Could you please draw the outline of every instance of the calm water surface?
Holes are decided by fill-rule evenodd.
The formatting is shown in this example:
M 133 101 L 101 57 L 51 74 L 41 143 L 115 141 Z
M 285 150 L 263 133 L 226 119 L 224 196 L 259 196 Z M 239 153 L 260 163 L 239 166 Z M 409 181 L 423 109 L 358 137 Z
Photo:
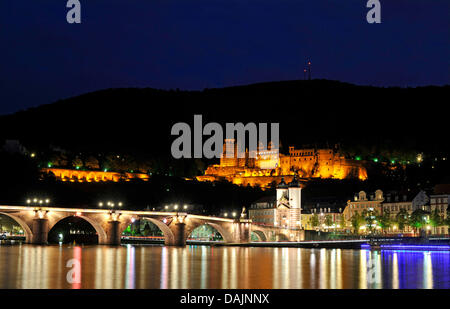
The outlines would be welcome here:
M 117 247 L 99 246 L 38 246 L 28 245 L 0 246 L 0 288 L 131 288 L 219 288 L 283 288 L 409 288 L 450 288 L 450 252 L 371 251 L 367 250 L 280 248 L 212 247 L 204 246 L 188 246 L 181 248 L 158 246 L 142 246 L 126 245 Z M 68 270 L 77 271 L 76 268 L 67 267 L 67 262 L 74 258 L 80 260 L 81 269 L 73 275 L 80 275 L 81 283 L 68 283 L 67 278 Z

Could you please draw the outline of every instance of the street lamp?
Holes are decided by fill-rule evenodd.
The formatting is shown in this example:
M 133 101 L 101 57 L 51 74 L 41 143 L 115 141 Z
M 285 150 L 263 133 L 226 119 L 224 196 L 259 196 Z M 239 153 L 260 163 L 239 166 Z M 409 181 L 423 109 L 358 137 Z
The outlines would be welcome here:
M 117 204 L 117 206 L 121 207 L 123 206 L 123 202 L 120 201 L 115 203 L 116 202 L 112 202 L 110 201 L 106 202 L 106 203 L 102 201 L 101 200 L 98 204 L 99 207 L 103 207 L 105 203 L 106 205 L 107 207 L 114 208 Z
M 40 205 L 40 206 L 44 204 L 44 203 L 48 205 L 50 201 L 50 199 L 48 198 L 43 199 L 33 198 L 32 199 L 28 198 L 26 201 L 26 204 L 29 205 Z

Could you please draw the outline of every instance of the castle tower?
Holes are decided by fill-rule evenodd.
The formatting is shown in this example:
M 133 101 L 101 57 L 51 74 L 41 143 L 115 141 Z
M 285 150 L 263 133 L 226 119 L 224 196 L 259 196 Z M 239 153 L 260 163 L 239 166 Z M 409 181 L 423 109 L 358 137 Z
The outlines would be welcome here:
M 237 144 L 235 143 L 235 139 L 225 139 L 225 142 L 223 146 L 223 150 L 222 155 L 220 161 L 220 165 L 226 167 L 226 166 L 233 167 L 237 166 Z M 233 151 L 233 155 L 231 157 L 227 157 L 227 149 L 229 149 Z

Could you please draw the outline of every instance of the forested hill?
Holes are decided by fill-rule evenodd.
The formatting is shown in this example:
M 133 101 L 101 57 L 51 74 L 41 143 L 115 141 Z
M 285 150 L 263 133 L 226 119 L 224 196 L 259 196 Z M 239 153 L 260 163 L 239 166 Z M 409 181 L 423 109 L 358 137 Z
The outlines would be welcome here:
M 383 88 L 359 86 L 328 80 L 284 81 L 198 91 L 162 90 L 147 88 L 108 89 L 82 95 L 0 117 L 0 139 L 18 139 L 31 147 L 52 144 L 63 148 L 84 151 L 123 151 L 146 155 L 163 156 L 170 154 L 170 145 L 174 138 L 170 134 L 171 126 L 177 122 L 188 122 L 193 129 L 193 114 L 203 114 L 203 122 L 244 122 L 279 122 L 281 143 L 286 151 L 288 145 L 302 146 L 307 145 L 318 146 L 340 144 L 351 153 L 410 151 L 429 151 L 447 152 L 449 146 L 444 137 L 448 131 L 448 114 L 445 109 L 450 92 L 450 86 L 409 88 Z

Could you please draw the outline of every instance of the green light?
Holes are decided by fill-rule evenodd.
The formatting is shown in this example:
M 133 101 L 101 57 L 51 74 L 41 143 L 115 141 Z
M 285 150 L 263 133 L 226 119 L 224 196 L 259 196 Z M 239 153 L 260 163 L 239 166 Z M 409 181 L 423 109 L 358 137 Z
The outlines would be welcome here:
M 78 166 L 76 166 L 76 169 L 79 170 L 81 168 Z
M 395 160 L 391 160 L 391 163 L 394 164 L 395 164 Z
M 52 163 L 50 161 L 47 165 L 49 168 L 52 167 Z
M 361 158 L 360 156 L 356 156 L 355 158 L 358 162 L 359 160 L 360 162 Z
M 374 158 L 373 160 L 374 162 L 378 162 L 378 158 Z
M 105 172 L 109 171 L 105 168 L 104 171 Z

